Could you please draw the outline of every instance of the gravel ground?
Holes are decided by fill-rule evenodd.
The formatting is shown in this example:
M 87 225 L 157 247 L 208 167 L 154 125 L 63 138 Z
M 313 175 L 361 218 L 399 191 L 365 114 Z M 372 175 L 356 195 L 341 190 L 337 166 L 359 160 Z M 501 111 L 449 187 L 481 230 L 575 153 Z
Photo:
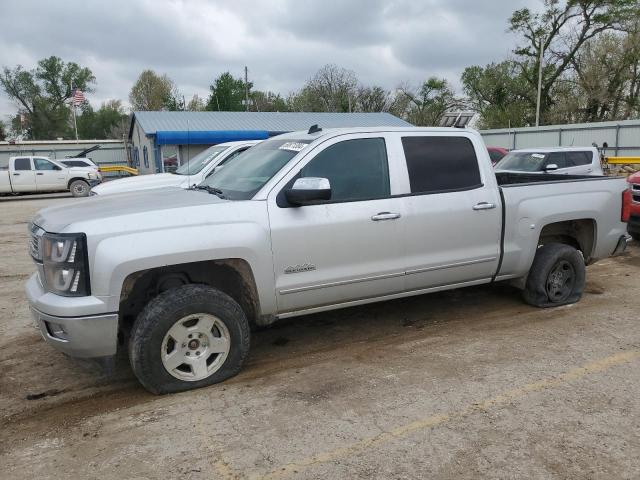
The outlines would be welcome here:
M 85 200 L 31 197 L 0 199 L 0 229 L 4 253 L 0 269 L 0 460 L 3 478 L 93 478 L 108 479 L 141 478 L 221 479 L 242 478 L 434 478 L 438 479 L 515 478 L 638 478 L 640 467 L 640 248 L 633 244 L 628 254 L 588 267 L 586 292 L 580 304 L 541 311 L 523 304 L 516 290 L 503 285 L 458 290 L 293 319 L 254 333 L 250 360 L 240 375 L 222 384 L 192 392 L 158 397 L 148 394 L 134 380 L 125 357 L 119 357 L 115 371 L 108 374 L 92 363 L 69 359 L 45 344 L 31 325 L 22 285 L 34 269 L 26 252 L 28 221 L 39 208 Z

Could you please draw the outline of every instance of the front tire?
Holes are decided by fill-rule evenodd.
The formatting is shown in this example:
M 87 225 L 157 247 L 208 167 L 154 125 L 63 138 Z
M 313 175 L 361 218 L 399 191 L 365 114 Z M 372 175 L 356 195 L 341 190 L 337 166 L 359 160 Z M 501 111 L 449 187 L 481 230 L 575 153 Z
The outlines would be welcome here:
M 129 356 L 132 370 L 142 385 L 152 393 L 159 394 L 189 390 L 220 382 L 237 374 L 240 370 L 248 354 L 250 343 L 250 330 L 248 321 L 240 306 L 229 295 L 208 286 L 191 284 L 165 291 L 149 302 L 134 322 L 129 342 Z
M 82 180 L 74 180 L 70 185 L 70 191 L 73 197 L 88 197 L 90 190 L 90 186 L 86 181 Z
M 524 301 L 531 305 L 542 308 L 559 306 L 574 303 L 580 300 L 584 289 L 586 272 L 584 260 L 580 252 L 572 246 L 558 243 L 550 243 L 538 248 L 528 276 L 523 294 Z

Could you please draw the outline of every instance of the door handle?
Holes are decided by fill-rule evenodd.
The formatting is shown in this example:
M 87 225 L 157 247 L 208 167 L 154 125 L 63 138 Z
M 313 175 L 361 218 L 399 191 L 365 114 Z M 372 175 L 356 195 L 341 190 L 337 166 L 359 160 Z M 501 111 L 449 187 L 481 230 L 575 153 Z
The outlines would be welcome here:
M 473 210 L 487 210 L 496 208 L 496 204 L 487 202 L 479 202 L 479 203 L 473 206 Z
M 371 217 L 372 222 L 373 221 L 381 221 L 397 219 L 401 217 L 401 213 L 381 212 Z
M 35 174 L 37 175 L 44 175 L 44 173 L 39 172 L 37 173 Z
M 13 173 L 14 176 L 18 176 L 21 174 L 19 173 Z

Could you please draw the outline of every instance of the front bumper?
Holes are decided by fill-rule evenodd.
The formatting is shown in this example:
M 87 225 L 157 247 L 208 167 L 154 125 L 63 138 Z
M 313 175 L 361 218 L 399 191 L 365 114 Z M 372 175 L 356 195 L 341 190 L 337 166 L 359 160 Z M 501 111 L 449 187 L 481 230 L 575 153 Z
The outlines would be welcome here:
M 92 303 L 92 297 L 61 297 L 44 291 L 35 273 L 26 284 L 26 291 L 33 322 L 40 332 L 44 340 L 55 348 L 71 356 L 87 358 L 111 356 L 116 354 L 117 349 L 118 313 L 88 314 L 80 314 L 77 307 L 74 303 L 79 300 Z M 68 310 L 64 312 L 62 304 L 66 301 L 70 302 Z

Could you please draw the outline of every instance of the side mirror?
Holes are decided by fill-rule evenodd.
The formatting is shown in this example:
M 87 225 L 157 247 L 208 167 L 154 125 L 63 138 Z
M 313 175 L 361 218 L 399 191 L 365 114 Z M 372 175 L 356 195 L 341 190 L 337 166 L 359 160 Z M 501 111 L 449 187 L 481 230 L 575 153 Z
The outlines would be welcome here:
M 53 167 L 54 170 L 61 170 L 63 169 L 59 166 L 55 165 Z
M 314 202 L 330 200 L 331 196 L 331 189 L 329 180 L 325 178 L 311 177 L 304 178 L 298 178 L 294 183 L 291 189 L 285 190 L 285 197 L 290 204 L 298 206 L 309 204 Z
M 548 172 L 549 171 L 553 171 L 558 170 L 558 165 L 556 164 L 549 164 L 544 167 L 544 170 Z

